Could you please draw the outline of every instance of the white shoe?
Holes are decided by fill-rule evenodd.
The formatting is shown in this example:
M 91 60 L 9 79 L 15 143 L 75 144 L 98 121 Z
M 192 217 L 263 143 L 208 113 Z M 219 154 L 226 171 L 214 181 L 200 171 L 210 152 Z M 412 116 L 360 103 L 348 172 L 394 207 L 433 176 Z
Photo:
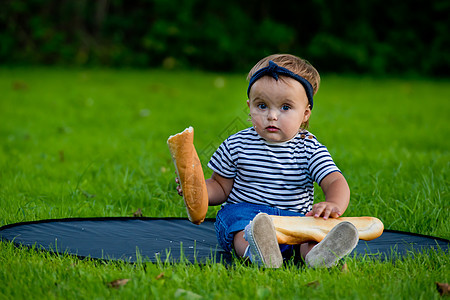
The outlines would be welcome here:
M 249 242 L 249 246 L 252 262 L 264 267 L 277 268 L 281 267 L 283 260 L 276 236 L 276 232 L 271 218 L 265 213 L 259 213 L 246 227 L 244 231 L 244 238 Z
M 347 255 L 355 248 L 358 243 L 359 239 L 358 231 L 352 223 L 344 221 L 335 226 L 325 237 L 321 242 L 312 248 L 305 258 L 305 263 L 312 268 L 329 268 L 336 265 L 340 259 Z

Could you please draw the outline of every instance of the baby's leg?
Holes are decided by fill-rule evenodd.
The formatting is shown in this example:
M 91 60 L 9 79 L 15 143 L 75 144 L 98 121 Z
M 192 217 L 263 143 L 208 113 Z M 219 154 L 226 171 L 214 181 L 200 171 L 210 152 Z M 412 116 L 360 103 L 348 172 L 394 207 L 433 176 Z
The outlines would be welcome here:
M 249 244 L 244 238 L 244 231 L 240 231 L 235 234 L 233 243 L 233 247 L 235 251 L 236 254 L 240 257 L 244 257 L 244 255 L 246 251 Z M 314 246 L 318 244 L 317 242 L 307 242 L 309 243 L 304 243 L 300 245 L 300 253 L 302 258 L 305 259 L 307 254 L 309 253 Z
M 233 241 L 233 247 L 236 253 L 239 257 L 243 257 L 247 248 L 249 245 L 249 244 L 244 238 L 244 231 L 240 231 L 235 234 Z
M 307 254 L 312 250 L 312 248 L 318 244 L 317 242 L 308 242 L 300 245 L 300 253 L 303 259 L 305 259 Z

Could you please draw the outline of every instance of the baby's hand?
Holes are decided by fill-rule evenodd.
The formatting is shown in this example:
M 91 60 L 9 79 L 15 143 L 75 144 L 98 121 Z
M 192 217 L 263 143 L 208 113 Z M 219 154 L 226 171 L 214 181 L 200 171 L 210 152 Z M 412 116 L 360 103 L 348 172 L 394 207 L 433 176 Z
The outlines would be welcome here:
M 180 196 L 183 196 L 183 192 L 178 178 L 177 176 L 175 179 L 176 184 L 177 182 L 177 188 L 176 186 L 177 191 Z
M 341 216 L 342 214 L 337 204 L 330 202 L 320 202 L 315 204 L 314 203 L 312 210 L 308 212 L 305 216 L 313 216 L 317 218 L 322 216 L 325 220 L 329 218 L 329 217 L 333 218 L 337 218 Z

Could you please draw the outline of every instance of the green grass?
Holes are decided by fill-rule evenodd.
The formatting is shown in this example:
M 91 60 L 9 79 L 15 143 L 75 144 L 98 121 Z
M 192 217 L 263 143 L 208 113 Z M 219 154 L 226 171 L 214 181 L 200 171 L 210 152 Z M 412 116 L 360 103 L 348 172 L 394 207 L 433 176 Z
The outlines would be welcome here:
M 140 207 L 145 216 L 160 216 L 186 217 L 183 201 L 176 193 L 173 166 L 166 144 L 167 137 L 191 125 L 195 127 L 195 143 L 203 163 L 226 136 L 249 125 L 247 121 L 245 74 L 229 75 L 211 73 L 120 70 L 72 70 L 37 68 L 0 69 L 0 226 L 17 222 L 53 218 L 78 217 L 130 216 Z M 450 239 L 450 199 L 449 195 L 450 147 L 448 119 L 450 112 L 450 82 L 421 79 L 380 79 L 324 75 L 312 115 L 310 129 L 328 148 L 349 182 L 352 193 L 351 203 L 344 216 L 370 215 L 380 218 L 388 229 L 403 230 Z M 309 270 L 289 265 L 281 270 L 263 270 L 237 262 L 229 268 L 217 263 L 201 266 L 182 263 L 173 265 L 145 263 L 134 264 L 92 261 L 16 248 L 6 243 L 0 243 L 0 299 L 21 298 L 192 298 L 201 297 L 205 299 L 268 298 L 407 298 L 422 299 L 439 298 L 434 282 L 450 282 L 450 254 L 435 253 L 389 262 L 372 261 L 368 259 L 348 259 L 349 272 L 344 273 L 338 268 L 327 270 Z M 107 283 L 119 278 L 131 279 L 126 285 L 118 289 L 108 287 Z M 218 208 L 209 208 L 208 217 L 214 217 Z M 317 201 L 324 200 L 319 188 L 316 193 Z M 205 168 L 206 177 L 211 172 Z

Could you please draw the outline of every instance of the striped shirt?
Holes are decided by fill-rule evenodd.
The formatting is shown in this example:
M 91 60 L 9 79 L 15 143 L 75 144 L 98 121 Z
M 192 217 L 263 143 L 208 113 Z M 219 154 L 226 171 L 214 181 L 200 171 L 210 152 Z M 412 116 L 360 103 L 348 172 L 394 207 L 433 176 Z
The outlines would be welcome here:
M 232 190 L 225 204 L 245 202 L 254 204 L 274 206 L 283 209 L 304 213 L 311 210 L 314 197 L 314 181 L 320 184 L 323 178 L 333 172 L 340 172 L 331 157 L 326 147 L 320 144 L 312 134 L 305 130 L 299 133 L 291 140 L 281 143 L 269 143 L 259 136 L 252 126 L 231 136 L 222 143 L 213 155 L 208 165 L 213 171 L 226 178 L 234 179 Z

